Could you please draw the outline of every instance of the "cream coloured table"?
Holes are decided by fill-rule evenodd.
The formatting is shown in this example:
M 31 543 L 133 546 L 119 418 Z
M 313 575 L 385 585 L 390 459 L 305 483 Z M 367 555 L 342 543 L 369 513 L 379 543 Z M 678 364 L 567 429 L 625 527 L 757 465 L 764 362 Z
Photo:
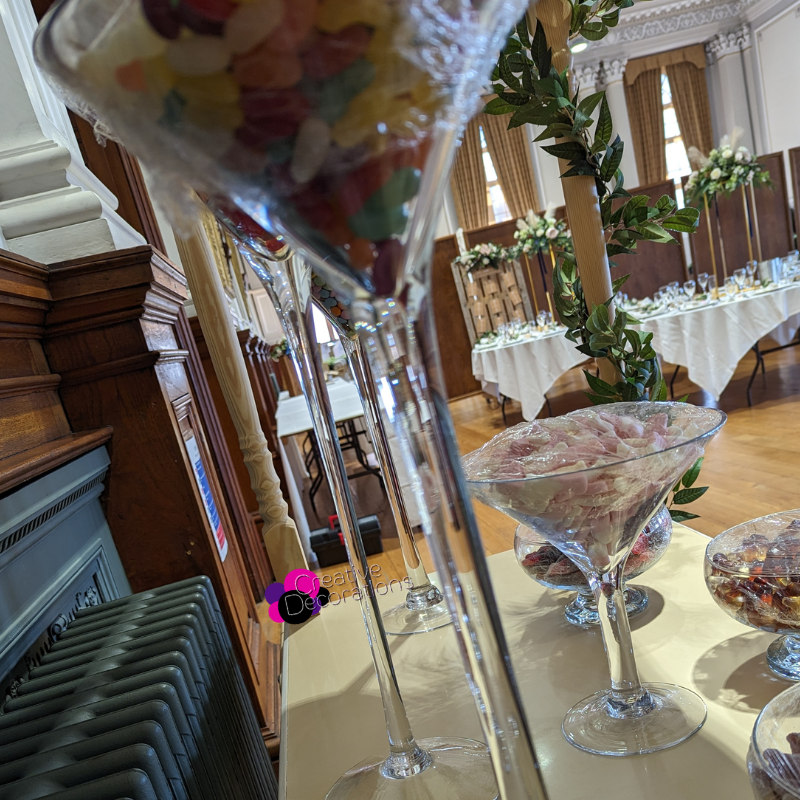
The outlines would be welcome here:
M 636 582 L 651 589 L 650 608 L 631 623 L 640 673 L 644 680 L 675 682 L 700 692 L 708 707 L 708 720 L 698 734 L 675 748 L 655 754 L 620 759 L 587 754 L 568 745 L 561 732 L 561 719 L 572 704 L 609 682 L 599 631 L 585 631 L 569 625 L 562 615 L 569 594 L 549 592 L 524 575 L 511 550 L 489 558 L 490 569 L 517 676 L 551 800 L 752 800 L 744 762 L 750 735 L 758 710 L 789 684 L 770 675 L 763 655 L 773 636 L 746 628 L 723 613 L 710 597 L 703 580 L 703 554 L 709 538 L 678 525 L 672 543 L 664 558 Z M 323 610 L 319 617 L 297 628 L 287 627 L 283 653 L 280 799 L 285 800 L 321 800 L 342 773 L 365 758 L 388 751 L 382 711 L 359 605 L 349 599 Z M 441 735 L 481 738 L 480 724 L 464 676 L 454 631 L 449 627 L 421 635 L 390 638 L 399 683 L 417 738 Z M 399 601 L 398 592 L 381 598 L 386 609 Z

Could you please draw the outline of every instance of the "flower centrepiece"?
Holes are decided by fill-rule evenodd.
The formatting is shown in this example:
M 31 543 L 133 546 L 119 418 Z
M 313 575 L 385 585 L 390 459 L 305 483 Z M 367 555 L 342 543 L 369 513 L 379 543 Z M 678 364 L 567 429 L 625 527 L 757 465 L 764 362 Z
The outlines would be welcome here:
M 458 264 L 467 273 L 477 270 L 487 268 L 499 269 L 503 261 L 508 260 L 510 256 L 509 251 L 502 247 L 490 242 L 488 243 L 482 243 L 473 247 L 455 258 L 453 263 Z
M 718 194 L 728 197 L 742 186 L 752 184 L 755 188 L 772 185 L 768 171 L 745 146 L 733 147 L 726 135 L 721 142 L 719 147 L 712 149 L 706 158 L 694 148 L 690 155 L 698 168 L 692 172 L 685 186 L 685 191 L 688 199 L 695 204 L 702 202 L 703 195 L 713 198 Z
M 517 229 L 514 234 L 517 244 L 509 248 L 510 255 L 515 258 L 522 254 L 548 253 L 551 246 L 556 251 L 572 252 L 572 242 L 571 233 L 565 219 L 556 219 L 549 206 L 542 216 L 538 216 L 532 210 L 528 211 L 525 217 L 517 220 Z

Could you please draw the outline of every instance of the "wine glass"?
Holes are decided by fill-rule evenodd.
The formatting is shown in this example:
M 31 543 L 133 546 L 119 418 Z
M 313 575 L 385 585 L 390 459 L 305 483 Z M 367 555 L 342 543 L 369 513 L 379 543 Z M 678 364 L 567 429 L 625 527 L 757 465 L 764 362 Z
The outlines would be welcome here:
M 364 358 L 348 306 L 319 276 L 312 275 L 311 288 L 316 306 L 338 332 L 350 370 L 357 385 L 368 430 L 383 477 L 387 495 L 396 525 L 400 547 L 410 585 L 405 602 L 381 615 L 385 632 L 391 635 L 406 635 L 427 632 L 451 623 L 451 618 L 442 594 L 430 580 L 422 562 L 415 540 L 381 412 L 381 408 L 368 362 Z M 233 236 L 242 258 L 248 262 L 271 298 L 288 339 L 295 344 L 289 348 L 302 385 L 310 397 L 310 384 L 316 380 L 316 375 L 305 360 L 295 355 L 301 353 L 300 340 L 310 342 L 304 319 L 291 314 L 291 303 L 285 292 L 282 300 L 278 293 L 282 276 L 269 262 L 286 260 L 291 254 L 291 248 L 272 236 L 259 225 L 223 198 L 207 198 L 207 203 L 217 218 Z M 352 500 L 337 510 L 343 529 L 357 530 L 357 519 L 349 517 Z M 350 495 L 346 472 L 338 477 L 343 492 Z M 335 437 L 335 432 L 314 430 L 317 437 Z M 336 458 L 333 468 L 338 470 L 340 461 Z M 361 574 L 368 565 L 358 564 Z
M 708 275 L 708 291 L 711 298 L 714 298 L 718 291 L 718 286 L 717 277 L 714 275 Z
M 726 278 L 724 286 L 727 298 L 730 299 L 735 299 L 740 290 L 739 281 L 735 274 Z
M 758 261 L 747 261 L 745 269 L 745 282 L 746 288 L 750 289 L 754 288 L 755 282 L 755 277 L 758 273 Z
M 275 29 L 249 24 L 246 3 L 221 21 L 216 11 L 127 0 L 68 0 L 53 8 L 34 42 L 38 65 L 100 112 L 117 136 L 175 191 L 186 182 L 207 194 L 228 196 L 263 227 L 285 236 L 350 306 L 376 381 L 387 395 L 386 412 L 399 437 L 451 612 L 458 619 L 464 665 L 489 748 L 499 791 L 503 800 L 545 797 L 470 502 L 464 486 L 441 375 L 431 303 L 431 244 L 436 215 L 460 129 L 473 111 L 509 29 L 526 8 L 522 0 L 400 0 L 394 3 L 354 4 L 348 0 L 293 4 Z M 351 770 L 331 791 L 328 798 L 381 798 L 414 793 L 420 797 L 491 796 L 477 745 L 422 749 L 394 725 L 396 708 L 387 708 L 391 757 L 373 759 Z M 370 16 L 344 59 L 336 38 L 354 8 Z M 313 303 L 309 270 L 293 262 L 296 303 L 308 320 Z M 378 670 L 384 691 L 397 684 L 389 669 Z M 452 770 L 432 768 L 448 759 L 458 762 Z
M 560 417 L 528 423 L 509 429 L 463 459 L 472 495 L 534 529 L 581 568 L 595 595 L 611 677 L 611 689 L 597 692 L 570 708 L 562 726 L 569 743 L 592 753 L 622 756 L 652 752 L 674 746 L 698 731 L 706 718 L 706 706 L 700 697 L 690 690 L 670 684 L 641 684 L 637 672 L 622 587 L 624 564 L 639 533 L 662 504 L 671 487 L 702 454 L 707 441 L 720 429 L 727 416 L 721 411 L 683 403 L 639 402 L 607 404 L 601 410 L 585 409 Z
M 733 279 L 739 292 L 743 292 L 746 286 L 747 274 L 745 269 L 738 269 L 733 272 Z
M 696 291 L 696 282 L 693 280 L 689 280 L 683 283 L 683 290 L 689 302 L 693 299 Z
M 708 273 L 702 272 L 697 277 L 697 282 L 700 288 L 702 294 L 706 294 L 708 289 L 709 276 Z

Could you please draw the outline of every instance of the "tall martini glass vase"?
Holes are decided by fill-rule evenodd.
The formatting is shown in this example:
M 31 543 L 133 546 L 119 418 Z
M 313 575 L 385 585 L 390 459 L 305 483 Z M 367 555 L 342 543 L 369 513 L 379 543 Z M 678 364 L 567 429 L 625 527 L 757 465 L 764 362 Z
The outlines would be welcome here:
M 474 110 L 508 31 L 525 10 L 523 0 L 297 0 L 199 7 L 184 0 L 65 0 L 44 21 L 34 47 L 40 67 L 93 109 L 133 153 L 147 162 L 173 192 L 186 182 L 207 194 L 228 196 L 264 228 L 284 235 L 350 306 L 375 378 L 388 389 L 385 407 L 399 437 L 447 600 L 458 626 L 467 677 L 475 698 L 501 797 L 507 800 L 537 800 L 545 795 L 489 578 L 485 556 L 463 476 L 442 380 L 430 297 L 433 226 L 460 129 Z M 384 789 L 382 760 L 358 770 L 373 798 Z M 313 301 L 307 283 L 295 283 L 295 312 L 309 320 Z
M 313 323 L 310 308 L 310 267 L 295 255 L 290 264 L 260 262 L 244 249 L 244 254 L 269 292 L 282 320 L 291 353 L 308 405 L 322 460 L 342 529 L 369 640 L 383 705 L 389 740 L 389 757 L 379 756 L 357 765 L 342 777 L 326 796 L 326 800 L 378 800 L 407 797 L 409 792 L 425 800 L 448 796 L 491 800 L 498 795 L 488 754 L 483 744 L 466 739 L 438 738 L 415 741 L 400 693 L 377 601 L 350 491 L 318 350 L 313 345 L 309 330 Z M 298 314 L 297 308 L 307 308 L 307 315 Z
M 624 564 L 640 531 L 661 506 L 670 488 L 702 454 L 706 443 L 726 420 L 724 412 L 677 403 L 632 402 L 607 405 L 600 411 L 588 409 L 533 424 L 525 423 L 495 437 L 482 448 L 464 458 L 471 491 L 478 498 L 531 528 L 580 566 L 595 596 L 611 679 L 611 688 L 596 692 L 569 709 L 562 727 L 568 742 L 591 753 L 618 756 L 655 752 L 681 743 L 699 729 L 706 719 L 706 704 L 692 691 L 669 683 L 642 683 L 638 675 L 622 586 Z
M 411 585 L 404 602 L 382 614 L 384 629 L 389 635 L 408 635 L 430 631 L 452 623 L 450 612 L 439 589 L 431 582 L 423 564 L 415 539 L 401 485 L 384 422 L 381 405 L 369 363 L 364 356 L 360 340 L 354 330 L 350 332 L 334 317 L 340 329 L 340 336 L 349 366 L 358 387 L 364 408 L 367 427 L 384 479 L 387 494 L 397 528 L 399 541 L 408 579 Z
M 338 332 L 364 408 L 366 422 L 384 480 L 410 585 L 405 602 L 381 614 L 386 634 L 407 635 L 430 631 L 448 624 L 452 621 L 442 594 L 430 580 L 424 567 L 417 547 L 383 420 L 380 403 L 369 365 L 364 356 L 347 304 L 337 298 L 331 287 L 312 274 L 311 289 L 315 304 Z M 296 342 L 300 333 L 292 328 L 292 321 L 284 314 L 275 291 L 276 279 L 268 262 L 283 261 L 291 255 L 291 249 L 282 238 L 272 236 L 251 219 L 222 198 L 210 198 L 206 202 L 237 243 L 242 256 L 251 266 L 268 292 L 290 340 Z M 303 387 L 316 379 L 302 360 L 296 360 L 295 365 Z

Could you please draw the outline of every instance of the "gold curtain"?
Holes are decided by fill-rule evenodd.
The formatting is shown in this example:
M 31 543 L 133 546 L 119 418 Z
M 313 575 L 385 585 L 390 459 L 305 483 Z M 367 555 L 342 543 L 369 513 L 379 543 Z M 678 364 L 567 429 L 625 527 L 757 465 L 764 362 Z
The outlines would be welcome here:
M 687 149 L 693 146 L 706 156 L 713 147 L 713 138 L 709 98 L 704 68 L 698 68 L 695 64 L 688 62 L 666 65 L 666 72 L 671 87 L 672 97 L 683 141 Z
M 531 156 L 524 125 L 507 131 L 507 117 L 485 114 L 480 117 L 480 122 L 493 163 L 510 212 L 514 219 L 523 217 L 529 209 L 540 209 L 540 205 L 535 186 Z
M 456 153 L 454 165 L 451 175 L 451 184 L 459 225 L 467 231 L 486 226 L 489 222 L 486 181 L 482 157 L 479 128 L 482 115 L 478 115 L 471 120 L 467 126 L 460 145 Z
M 704 69 L 706 61 L 704 47 L 701 43 L 687 47 L 663 52 L 639 58 L 629 60 L 625 68 L 624 79 L 626 85 L 633 85 L 641 73 L 654 69 L 660 69 L 672 65 L 687 62 L 694 64 L 698 69 Z
M 667 176 L 664 129 L 663 124 L 663 109 L 661 93 L 661 71 L 659 67 L 641 73 L 633 84 L 624 86 L 640 185 L 644 186 L 664 181 Z

